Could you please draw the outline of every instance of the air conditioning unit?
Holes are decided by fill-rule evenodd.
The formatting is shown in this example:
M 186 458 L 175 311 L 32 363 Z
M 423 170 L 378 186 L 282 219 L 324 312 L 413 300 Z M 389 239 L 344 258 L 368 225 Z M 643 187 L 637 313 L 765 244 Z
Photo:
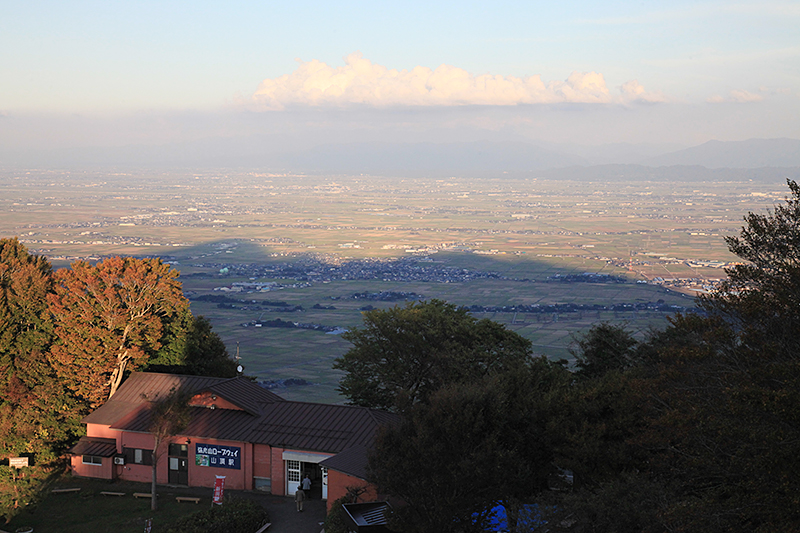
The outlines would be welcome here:
M 125 464 L 125 460 L 124 456 L 115 456 L 114 459 L 114 464 L 117 465 L 123 465 Z

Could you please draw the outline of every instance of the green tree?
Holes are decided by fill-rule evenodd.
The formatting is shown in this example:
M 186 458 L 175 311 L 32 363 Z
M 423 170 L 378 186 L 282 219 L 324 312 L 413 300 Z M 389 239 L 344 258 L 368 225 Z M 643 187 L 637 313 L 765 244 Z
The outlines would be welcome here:
M 230 357 L 223 342 L 217 333 L 212 330 L 211 323 L 203 316 L 189 316 L 190 320 L 187 326 L 186 320 L 173 320 L 170 325 L 173 332 L 169 335 L 172 341 L 158 352 L 156 356 L 148 361 L 146 371 L 220 377 L 235 377 L 237 373 L 237 363 Z
M 78 399 L 90 407 L 95 407 L 101 404 L 116 391 L 127 371 L 146 364 L 169 340 L 169 325 L 172 320 L 187 318 L 188 302 L 182 293 L 177 272 L 157 259 L 116 258 L 105 259 L 95 266 L 83 261 L 74 262 L 71 269 L 63 269 L 56 272 L 55 294 L 49 298 L 51 312 L 55 322 L 56 341 L 51 349 L 52 363 L 59 377 L 65 381 Z
M 368 479 L 379 487 L 380 491 L 400 498 L 408 504 L 396 511 L 397 527 L 406 532 L 449 531 L 485 531 L 490 519 L 490 512 L 496 503 L 503 502 L 513 510 L 546 488 L 548 476 L 553 470 L 553 443 L 547 430 L 547 424 L 557 406 L 558 390 L 569 385 L 569 374 L 562 366 L 537 358 L 527 370 L 485 377 L 478 382 L 451 384 L 433 393 L 425 403 L 418 403 L 403 412 L 399 423 L 381 428 L 369 461 Z
M 796 459 L 800 453 L 800 371 L 796 363 L 783 361 L 775 352 L 743 345 L 740 336 L 742 332 L 718 316 L 687 315 L 675 318 L 672 325 L 650 342 L 658 355 L 646 370 L 648 375 L 642 399 L 646 418 L 644 427 L 630 442 L 650 452 L 642 471 L 654 479 L 661 479 L 671 488 L 669 504 L 662 513 L 663 520 L 673 531 L 774 531 L 795 529 L 800 520 L 796 505 L 796 494 L 800 493 L 800 464 Z
M 576 359 L 577 374 L 583 378 L 592 378 L 599 377 L 613 370 L 623 370 L 631 366 L 637 342 L 624 327 L 603 322 L 592 326 L 586 334 L 577 338 L 578 350 L 572 352 Z
M 800 186 L 792 180 L 787 180 L 791 196 L 766 214 L 750 213 L 745 217 L 746 224 L 738 236 L 725 237 L 730 250 L 744 261 L 727 269 L 728 279 L 722 283 L 717 291 L 700 299 L 701 306 L 710 313 L 724 316 L 738 331 L 743 344 L 768 350 L 781 358 L 795 359 L 800 352 L 800 247 Z
M 35 503 L 41 498 L 41 490 L 48 474 L 44 469 L 36 467 L 15 468 L 10 466 L 0 465 L 0 515 L 7 524 L 12 518 L 26 507 Z
M 403 307 L 364 312 L 364 327 L 350 330 L 342 336 L 354 345 L 349 351 L 335 361 L 334 368 L 345 372 L 338 389 L 353 405 L 390 410 L 424 401 L 435 391 L 448 384 L 478 380 L 487 375 L 501 373 L 529 362 L 531 355 L 531 343 L 526 339 L 489 319 L 477 320 L 465 309 L 436 299 L 425 302 L 412 302 Z

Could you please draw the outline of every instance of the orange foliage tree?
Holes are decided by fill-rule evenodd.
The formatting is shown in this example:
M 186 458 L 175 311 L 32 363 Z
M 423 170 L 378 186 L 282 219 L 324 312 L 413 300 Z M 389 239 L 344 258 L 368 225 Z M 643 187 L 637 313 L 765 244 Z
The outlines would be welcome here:
M 177 278 L 179 273 L 157 259 L 143 259 L 114 257 L 93 265 L 83 261 L 74 262 L 71 269 L 63 269 L 55 272 L 55 293 L 49 297 L 50 308 L 54 318 L 56 340 L 51 350 L 53 366 L 60 377 L 67 382 L 75 395 L 90 407 L 96 407 L 112 396 L 121 383 L 125 372 L 146 364 L 169 339 L 170 321 L 189 318 L 188 304 Z

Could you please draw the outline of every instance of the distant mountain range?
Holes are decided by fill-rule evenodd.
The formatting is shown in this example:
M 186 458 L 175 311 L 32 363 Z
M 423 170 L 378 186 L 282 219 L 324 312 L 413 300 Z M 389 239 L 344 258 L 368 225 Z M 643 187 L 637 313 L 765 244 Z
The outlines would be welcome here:
M 800 140 L 783 138 L 725 142 L 710 141 L 698 146 L 675 150 L 675 145 L 629 144 L 612 144 L 601 146 L 586 146 L 550 143 L 507 142 L 389 143 L 384 142 L 328 144 L 300 150 L 289 150 L 285 141 L 273 136 L 252 136 L 241 138 L 208 139 L 193 142 L 158 146 L 145 145 L 20 153 L 0 152 L 0 168 L 60 167 L 217 168 L 259 168 L 277 171 L 335 174 L 360 174 L 398 176 L 545 176 L 580 179 L 669 179 L 772 179 L 797 172 L 783 172 L 777 169 L 800 168 Z
M 639 163 L 649 166 L 700 165 L 709 168 L 749 168 L 772 167 L 795 167 L 800 166 L 800 140 L 784 138 L 775 139 L 752 139 L 744 141 L 709 141 L 701 145 L 644 159 Z
M 730 168 L 708 168 L 698 165 L 680 165 L 653 167 L 641 165 L 612 165 L 577 166 L 539 171 L 534 175 L 543 179 L 604 182 L 644 181 L 689 182 L 724 182 L 728 181 L 737 182 L 749 181 L 785 183 L 787 178 L 800 182 L 800 166 L 790 167 Z

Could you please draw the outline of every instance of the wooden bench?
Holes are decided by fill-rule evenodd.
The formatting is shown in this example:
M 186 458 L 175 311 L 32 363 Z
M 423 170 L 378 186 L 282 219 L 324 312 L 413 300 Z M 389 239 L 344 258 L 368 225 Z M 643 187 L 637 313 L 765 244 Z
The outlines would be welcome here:
M 70 493 L 77 492 L 81 491 L 81 488 L 61 488 L 57 489 L 52 489 L 51 492 L 52 493 L 56 494 L 61 493 Z
M 271 523 L 264 523 L 266 524 L 262 525 L 260 529 L 259 529 L 254 533 L 264 533 L 271 525 Z
M 126 493 L 122 492 L 103 491 L 99 494 L 106 496 L 119 496 L 117 497 L 125 496 Z
M 199 504 L 201 498 L 197 497 L 177 496 L 176 499 L 177 502 L 193 502 L 197 504 Z
M 133 493 L 133 496 L 136 498 L 152 498 L 152 494 L 150 493 Z

